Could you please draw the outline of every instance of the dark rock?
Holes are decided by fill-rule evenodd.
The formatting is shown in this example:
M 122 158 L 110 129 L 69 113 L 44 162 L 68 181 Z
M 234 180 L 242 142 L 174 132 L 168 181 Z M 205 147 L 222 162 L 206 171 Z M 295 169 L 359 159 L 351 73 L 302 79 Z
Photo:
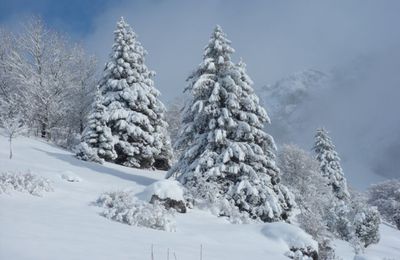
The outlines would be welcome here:
M 297 248 L 293 247 L 289 250 L 294 253 L 295 253 L 299 251 L 302 253 L 302 256 L 307 256 L 314 260 L 318 260 L 319 259 L 318 254 L 318 252 L 310 247 L 304 248 Z M 293 257 L 292 257 L 288 257 L 296 260 L 298 259 Z
M 169 198 L 165 198 L 163 199 L 159 197 L 160 196 L 154 194 L 151 198 L 150 203 L 153 204 L 156 202 L 158 202 L 162 205 L 167 209 L 171 209 L 172 208 L 176 210 L 177 212 L 182 213 L 186 213 L 187 211 L 187 209 L 184 201 L 180 201 Z

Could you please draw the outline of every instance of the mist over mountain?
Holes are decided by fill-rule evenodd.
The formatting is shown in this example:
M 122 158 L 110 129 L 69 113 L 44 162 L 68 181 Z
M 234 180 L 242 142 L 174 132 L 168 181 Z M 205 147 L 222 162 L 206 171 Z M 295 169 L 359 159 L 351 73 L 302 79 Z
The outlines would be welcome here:
M 302 118 L 305 116 L 300 109 L 313 99 L 315 93 L 328 87 L 329 81 L 331 76 L 323 72 L 316 70 L 310 69 L 297 72 L 281 79 L 275 83 L 264 86 L 261 91 L 261 98 L 268 110 L 272 123 L 268 128 L 270 132 L 279 143 L 288 143 L 296 141 L 296 132 L 307 125 L 307 119 Z
M 399 178 L 400 162 L 396 159 L 400 153 L 400 121 L 398 116 L 397 101 L 399 97 L 398 88 L 400 84 L 396 70 L 399 66 L 399 54 L 393 49 L 361 56 L 348 63 L 334 67 L 326 72 L 315 70 L 306 70 L 295 73 L 264 87 L 260 91 L 262 100 L 267 108 L 272 122 L 268 129 L 279 145 L 286 143 L 295 143 L 310 151 L 313 144 L 313 138 L 316 128 L 323 126 L 327 128 L 331 133 L 341 157 L 345 173 L 349 180 L 350 184 L 362 189 L 367 187 L 370 183 L 385 178 Z

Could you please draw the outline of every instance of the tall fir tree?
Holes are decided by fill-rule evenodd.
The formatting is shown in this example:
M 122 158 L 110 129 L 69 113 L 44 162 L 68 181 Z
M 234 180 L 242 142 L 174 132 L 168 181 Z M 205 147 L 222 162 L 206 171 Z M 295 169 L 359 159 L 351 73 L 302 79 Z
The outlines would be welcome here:
M 328 184 L 331 186 L 333 193 L 338 200 L 342 200 L 347 201 L 350 197 L 347 186 L 346 180 L 344 176 L 343 171 L 340 164 L 340 159 L 336 151 L 331 139 L 328 134 L 328 132 L 323 128 L 319 128 L 315 136 L 315 143 L 313 148 L 316 154 L 316 158 L 320 164 L 320 169 L 322 176 L 328 180 Z
M 146 168 L 169 169 L 172 156 L 172 151 L 169 138 L 166 130 L 167 124 L 164 119 L 165 107 L 158 98 L 160 94 L 155 87 L 152 79 L 154 72 L 149 70 L 145 64 L 145 58 L 146 52 L 138 40 L 136 35 L 128 24 L 121 18 L 114 33 L 115 38 L 112 52 L 99 85 L 104 99 L 103 103 L 108 114 L 108 119 L 107 124 L 110 128 L 113 136 L 116 140 L 114 147 L 117 154 L 116 163 L 131 167 Z
M 204 52 L 203 61 L 188 79 L 188 85 L 187 90 L 193 97 L 184 110 L 180 137 L 176 143 L 176 147 L 183 150 L 179 160 L 169 172 L 167 177 L 174 177 L 184 184 L 196 199 L 204 200 L 212 203 L 219 202 L 226 206 L 220 208 L 218 214 L 230 216 L 232 208 L 251 218 L 267 222 L 287 219 L 294 204 L 291 193 L 280 183 L 279 170 L 275 164 L 275 145 L 272 137 L 264 132 L 264 124 L 270 122 L 265 109 L 261 107 L 252 87 L 252 82 L 246 73 L 243 61 L 236 65 L 230 60 L 234 50 L 220 27 L 217 25 Z
M 102 159 L 109 161 L 114 160 L 117 156 L 117 155 L 114 149 L 114 140 L 112 136 L 110 128 L 107 125 L 107 117 L 106 113 L 105 108 L 102 103 L 103 101 L 101 94 L 97 88 L 95 99 L 95 101 L 93 104 L 92 109 L 88 117 L 88 121 L 82 135 L 82 142 L 77 150 L 77 157 L 84 160 L 95 161 L 101 162 Z

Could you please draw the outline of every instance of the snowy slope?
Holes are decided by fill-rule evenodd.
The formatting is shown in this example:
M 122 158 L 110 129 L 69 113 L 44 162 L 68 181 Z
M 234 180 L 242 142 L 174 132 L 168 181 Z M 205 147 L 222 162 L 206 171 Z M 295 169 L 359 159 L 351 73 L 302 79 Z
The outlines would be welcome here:
M 199 259 L 201 244 L 203 248 L 203 259 L 207 260 L 228 259 L 232 260 L 253 259 L 288 259 L 283 254 L 288 251 L 287 235 L 296 232 L 302 236 L 295 227 L 288 225 L 282 228 L 282 223 L 247 225 L 233 225 L 206 212 L 192 210 L 187 214 L 176 215 L 177 228 L 176 232 L 168 232 L 136 227 L 111 221 L 99 215 L 101 209 L 90 204 L 104 191 L 131 189 L 137 192 L 143 191 L 145 187 L 164 177 L 165 173 L 158 171 L 143 171 L 111 164 L 101 165 L 77 160 L 68 152 L 44 142 L 27 138 L 18 138 L 15 142 L 15 157 L 10 161 L 7 156 L 8 149 L 6 139 L 0 135 L 0 171 L 12 170 L 17 171 L 25 171 L 29 169 L 35 174 L 48 178 L 53 182 L 54 192 L 45 193 L 42 198 L 23 193 L 0 194 L 0 259 L 150 259 L 150 249 L 153 244 L 155 259 L 167 259 L 167 250 L 170 250 L 170 259 L 174 259 L 173 255 L 174 251 L 178 259 Z M 367 256 L 371 254 L 372 259 L 381 259 L 385 256 L 400 260 L 400 232 L 386 226 L 382 226 L 382 242 L 367 249 Z M 347 244 L 343 243 L 340 248 L 346 260 L 352 253 Z M 80 182 L 70 182 L 65 180 L 65 175 L 72 176 Z M 282 237 L 279 236 L 279 229 L 282 233 Z

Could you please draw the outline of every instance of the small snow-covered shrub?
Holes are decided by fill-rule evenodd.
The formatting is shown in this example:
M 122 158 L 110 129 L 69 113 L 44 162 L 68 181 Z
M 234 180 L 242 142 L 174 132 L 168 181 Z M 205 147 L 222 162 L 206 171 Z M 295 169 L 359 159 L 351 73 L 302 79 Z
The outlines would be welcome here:
M 110 219 L 127 224 L 136 226 L 168 231 L 175 231 L 175 222 L 173 216 L 173 211 L 167 210 L 161 205 L 158 203 L 151 204 L 140 200 L 135 197 L 132 192 L 122 191 L 117 191 L 115 192 L 108 192 L 104 193 L 97 199 L 96 204 L 99 206 L 104 208 L 102 215 Z
M 369 188 L 368 193 L 368 203 L 372 205 L 372 206 L 376 206 L 381 215 L 384 220 L 388 222 L 396 225 L 399 230 L 400 228 L 400 179 L 393 180 L 387 180 L 373 185 Z
M 309 153 L 294 145 L 284 145 L 280 150 L 277 161 L 282 173 L 282 182 L 295 196 L 295 200 L 300 212 L 297 216 L 297 220 L 301 228 L 311 235 L 321 244 L 329 236 L 329 232 L 326 226 L 326 222 L 328 210 L 332 207 L 333 195 L 327 181 L 321 175 L 319 171 L 319 164 Z
M 325 238 L 320 242 L 318 243 L 318 247 L 319 259 L 324 260 L 342 260 L 342 259 L 337 257 L 335 253 L 335 247 L 331 238 Z
M 318 252 L 309 247 L 305 248 L 291 248 L 290 251 L 285 254 L 287 257 L 296 260 L 318 260 Z
M 12 191 L 26 192 L 33 195 L 38 196 L 42 196 L 43 192 L 48 192 L 53 191 L 52 185 L 49 180 L 40 176 L 35 175 L 30 172 L 24 173 L 18 173 L 4 172 L 0 174 L 0 194 L 4 193 L 8 193 Z
M 364 194 L 351 190 L 351 206 L 352 210 L 351 214 L 350 219 L 353 219 L 353 225 L 355 235 L 359 242 L 362 247 L 366 247 L 372 244 L 378 243 L 380 239 L 379 230 L 379 226 L 381 222 L 381 218 L 378 209 L 375 207 L 368 205 Z
M 166 180 L 161 180 L 154 183 L 149 186 L 142 192 L 136 195 L 141 199 L 152 204 L 157 202 L 164 206 L 167 209 L 174 209 L 180 213 L 186 213 L 187 209 L 186 206 L 186 202 L 184 196 L 185 190 L 183 186 L 178 181 L 165 179 Z
M 262 233 L 269 238 L 275 240 L 279 240 L 283 242 L 287 245 L 288 253 L 287 251 L 286 256 L 292 259 L 299 260 L 318 260 L 318 243 L 308 234 L 300 228 L 290 224 L 281 222 L 282 223 L 272 223 L 268 224 L 262 229 Z
M 179 201 L 184 201 L 184 197 L 185 189 L 181 183 L 175 180 L 164 179 L 164 180 L 157 181 L 150 185 L 142 192 L 136 195 L 140 198 L 148 202 L 150 201 L 153 195 L 157 195 L 159 198 L 163 199 L 168 198 L 173 199 Z

